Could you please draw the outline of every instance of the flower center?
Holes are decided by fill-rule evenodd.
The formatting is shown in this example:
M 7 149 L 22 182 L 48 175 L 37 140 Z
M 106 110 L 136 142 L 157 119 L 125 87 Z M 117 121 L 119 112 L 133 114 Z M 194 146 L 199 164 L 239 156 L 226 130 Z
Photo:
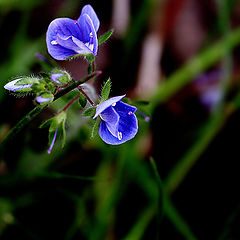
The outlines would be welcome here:
M 122 132 L 118 132 L 118 139 L 121 140 L 122 140 Z
M 51 43 L 53 45 L 57 45 L 58 44 L 56 40 L 52 40 Z

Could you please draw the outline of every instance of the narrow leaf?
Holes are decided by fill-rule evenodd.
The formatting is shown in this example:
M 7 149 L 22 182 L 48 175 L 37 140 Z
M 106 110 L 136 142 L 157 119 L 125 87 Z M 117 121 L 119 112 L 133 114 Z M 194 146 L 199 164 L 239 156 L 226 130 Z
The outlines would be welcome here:
M 101 95 L 101 102 L 103 102 L 107 100 L 109 96 L 111 88 L 111 82 L 110 77 L 105 84 L 102 90 Z
M 40 125 L 39 128 L 44 128 L 50 125 L 52 121 L 52 118 L 51 118 L 47 120 Z
M 25 85 L 39 83 L 39 80 L 41 79 L 37 78 L 25 77 L 27 78 L 22 78 L 14 84 L 17 85 Z
M 61 125 L 62 137 L 62 148 L 64 148 L 66 139 L 65 123 L 65 120 L 64 120 Z
M 93 138 L 97 135 L 99 127 L 101 121 L 100 117 L 98 117 L 95 122 L 93 126 L 91 134 L 91 138 Z
M 98 44 L 99 46 L 105 42 L 110 38 L 114 31 L 114 29 L 112 29 L 107 32 L 101 35 L 98 40 Z
M 83 109 L 86 105 L 87 103 L 87 101 L 86 97 L 82 94 L 80 94 L 79 101 L 79 103 Z
M 90 108 L 89 108 L 82 114 L 86 117 L 90 117 L 94 116 L 96 111 L 96 107 L 92 107 Z

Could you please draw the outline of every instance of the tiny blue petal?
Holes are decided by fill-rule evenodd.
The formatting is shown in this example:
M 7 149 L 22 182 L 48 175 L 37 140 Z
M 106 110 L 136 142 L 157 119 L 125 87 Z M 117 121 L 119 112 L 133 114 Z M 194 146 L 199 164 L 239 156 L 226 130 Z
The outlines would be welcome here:
M 111 98 L 102 103 L 97 107 L 95 117 L 100 116 L 101 120 L 99 131 L 99 134 L 103 141 L 109 144 L 114 145 L 118 145 L 123 143 L 135 137 L 138 131 L 138 122 L 136 117 L 134 113 L 136 112 L 137 108 L 129 105 L 120 101 L 120 100 L 125 97 L 125 95 L 119 96 Z
M 22 79 L 20 78 L 21 79 L 17 79 L 7 83 L 4 87 L 6 89 L 10 91 L 17 92 L 17 91 L 22 89 L 26 89 L 30 88 L 33 84 L 18 85 L 14 85 L 20 80 Z
M 56 129 L 53 139 L 50 146 L 48 150 L 48 154 L 50 154 L 54 145 L 56 138 L 58 129 Z
M 82 10 L 81 14 L 78 20 L 74 20 L 67 18 L 59 18 L 52 21 L 49 26 L 47 31 L 46 38 L 47 46 L 49 54 L 54 58 L 58 60 L 63 60 L 74 55 L 79 54 L 85 55 L 90 54 L 97 55 L 98 46 L 97 33 L 100 23 L 98 19 L 96 14 L 93 9 L 90 5 L 86 5 Z
M 113 97 L 99 104 L 96 110 L 96 114 L 95 115 L 93 118 L 94 119 L 106 109 L 112 105 L 114 105 L 126 96 L 127 95 L 121 95 L 123 96 L 119 96 Z

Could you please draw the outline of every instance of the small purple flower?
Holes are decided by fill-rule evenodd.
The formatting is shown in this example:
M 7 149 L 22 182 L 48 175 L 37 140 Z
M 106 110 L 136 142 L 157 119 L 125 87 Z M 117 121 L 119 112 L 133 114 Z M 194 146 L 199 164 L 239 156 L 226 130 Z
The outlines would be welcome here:
M 134 113 L 136 112 L 137 108 L 129 105 L 120 101 L 120 100 L 126 96 L 125 95 L 119 96 L 111 98 L 99 104 L 96 110 L 96 114 L 93 118 L 100 116 L 101 120 L 99 131 L 99 134 L 103 141 L 107 143 L 112 145 L 116 145 L 121 144 L 135 137 L 137 133 L 138 129 L 138 122 L 136 117 Z
M 76 21 L 69 18 L 58 18 L 52 21 L 49 26 L 47 31 L 46 38 L 47 46 L 49 54 L 54 58 L 58 60 L 66 60 L 66 58 L 70 57 L 77 54 L 86 55 L 90 54 L 97 55 L 98 45 L 97 32 L 99 28 L 100 22 L 94 10 L 89 4 L 83 7 L 80 17 Z

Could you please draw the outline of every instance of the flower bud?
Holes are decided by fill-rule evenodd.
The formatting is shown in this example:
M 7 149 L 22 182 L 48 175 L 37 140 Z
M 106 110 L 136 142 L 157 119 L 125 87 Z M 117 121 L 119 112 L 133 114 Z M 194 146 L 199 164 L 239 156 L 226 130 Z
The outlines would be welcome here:
M 36 98 L 36 102 L 40 104 L 41 105 L 47 104 L 53 101 L 54 97 L 52 93 L 44 93 L 42 94 L 37 97 Z
M 59 69 L 55 70 L 54 70 L 51 75 L 50 77 L 53 82 L 58 85 L 63 85 L 68 83 L 71 79 L 71 77 L 69 73 L 65 71 L 61 70 L 57 70 Z
M 29 92 L 32 90 L 32 85 L 35 84 L 39 83 L 39 78 L 23 77 L 24 78 L 19 78 L 9 82 L 4 86 L 4 88 L 10 91 L 22 93 Z

